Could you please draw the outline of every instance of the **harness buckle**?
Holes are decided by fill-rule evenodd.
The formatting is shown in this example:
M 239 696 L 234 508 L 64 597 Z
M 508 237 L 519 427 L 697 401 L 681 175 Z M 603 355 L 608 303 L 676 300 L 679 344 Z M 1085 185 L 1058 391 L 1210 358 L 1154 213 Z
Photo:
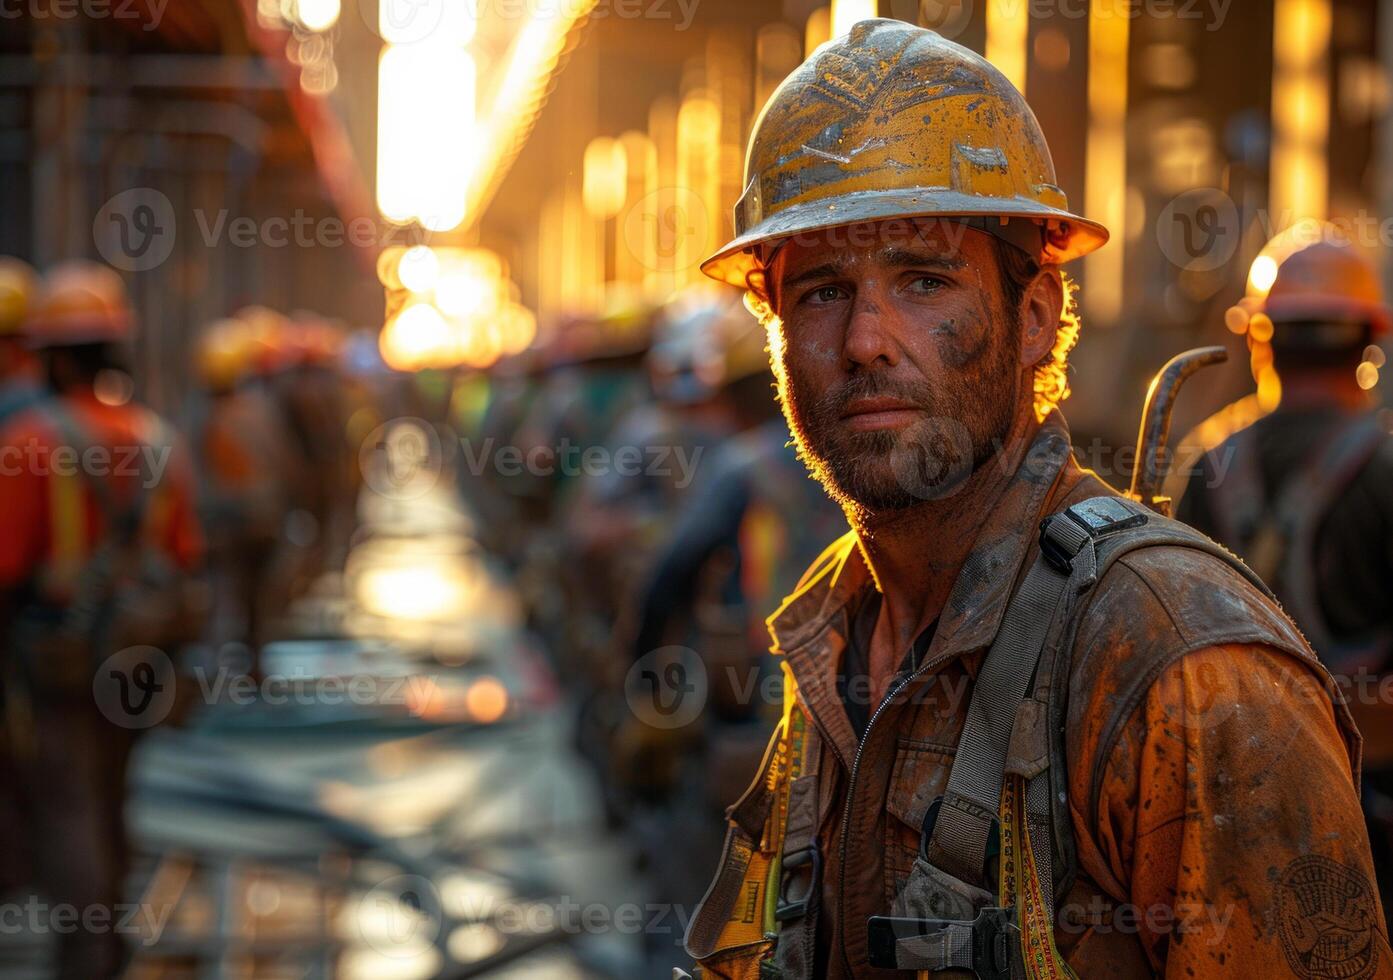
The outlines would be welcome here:
M 904 918 L 891 916 L 872 916 L 868 921 L 869 964 L 873 967 L 884 969 L 926 971 L 969 970 L 980 980 L 1011 980 L 1013 952 L 1019 949 L 1020 935 L 1014 908 L 986 907 L 971 921 Z
M 1044 519 L 1040 526 L 1040 544 L 1042 556 L 1057 571 L 1066 575 L 1071 574 L 1074 559 L 1089 542 L 1116 532 L 1146 524 L 1149 518 L 1145 512 L 1138 512 L 1118 497 L 1098 497 L 1074 505 Z
M 783 855 L 780 871 L 779 894 L 774 916 L 776 923 L 805 916 L 820 886 L 822 865 L 818 844 L 814 842 L 808 846 Z M 805 877 L 796 873 L 805 868 L 809 869 L 806 879 L 806 887 L 798 890 L 796 879 Z

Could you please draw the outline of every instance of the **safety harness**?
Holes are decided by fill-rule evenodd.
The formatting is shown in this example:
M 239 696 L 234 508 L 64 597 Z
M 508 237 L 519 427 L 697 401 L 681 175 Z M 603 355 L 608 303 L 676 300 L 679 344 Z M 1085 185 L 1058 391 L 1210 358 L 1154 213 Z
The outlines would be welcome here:
M 1268 597 L 1272 594 L 1240 560 L 1203 535 L 1125 498 L 1101 495 L 1070 506 L 1041 522 L 1040 553 L 1008 604 L 1001 627 L 979 670 L 944 793 L 927 809 L 918 856 L 891 915 L 871 917 L 868 931 L 871 966 L 929 974 L 965 970 L 984 980 L 1073 978 L 1054 942 L 1055 900 L 1072 882 L 1076 861 L 1067 797 L 1064 739 L 1072 647 L 1090 591 L 1117 559 L 1137 549 L 1158 546 L 1192 548 L 1222 559 Z M 768 860 L 763 916 L 740 939 L 768 942 L 759 968 L 762 979 L 810 974 L 814 906 L 820 885 L 821 863 L 817 847 L 810 787 L 792 767 L 809 757 L 808 742 L 817 740 L 796 708 L 792 676 L 786 668 L 785 710 L 766 775 L 775 798 L 764 837 L 742 862 L 746 886 L 760 878 L 759 862 Z M 707 925 L 694 920 L 688 949 L 700 957 L 716 945 Z M 727 944 L 739 912 L 734 901 L 719 940 Z M 721 892 L 734 886 L 718 879 L 704 902 L 723 904 Z M 741 803 L 732 810 L 738 839 Z M 794 952 L 781 948 L 790 940 L 801 948 Z

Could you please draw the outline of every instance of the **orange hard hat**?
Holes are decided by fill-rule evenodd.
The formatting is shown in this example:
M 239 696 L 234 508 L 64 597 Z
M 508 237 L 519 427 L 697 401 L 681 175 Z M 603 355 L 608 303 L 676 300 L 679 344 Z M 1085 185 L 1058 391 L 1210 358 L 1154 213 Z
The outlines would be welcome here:
M 215 390 L 225 390 L 234 386 L 251 369 L 251 362 L 257 351 L 256 342 L 248 326 L 242 321 L 230 318 L 216 322 L 205 329 L 195 348 L 195 362 L 199 375 L 208 386 Z
M 1387 332 L 1390 326 L 1390 312 L 1385 302 L 1378 275 L 1372 263 L 1329 226 L 1322 226 L 1318 239 L 1289 251 L 1278 265 L 1275 276 L 1261 303 L 1262 311 L 1275 323 L 1309 322 L 1316 323 L 1366 323 L 1376 335 Z
M 265 375 L 275 374 L 290 365 L 292 359 L 288 337 L 291 322 L 285 315 L 262 305 L 253 305 L 240 308 L 233 317 L 244 324 L 247 329 L 251 351 L 249 355 L 249 367 L 255 373 Z
M 1002 73 L 979 55 L 928 30 L 895 20 L 873 19 L 856 23 L 846 35 L 818 47 L 774 92 L 754 125 L 746 157 L 743 193 L 734 210 L 735 237 L 702 264 L 702 271 L 714 279 L 744 288 L 764 261 L 760 248 L 805 232 L 866 222 L 924 217 L 969 219 L 1009 240 L 1027 242 L 1038 259 L 1057 264 L 1091 252 L 1109 239 L 1105 227 L 1072 212 L 1056 178 L 1049 149 L 1035 116 L 1020 93 Z
M 25 325 L 31 346 L 42 348 L 125 341 L 129 338 L 133 317 L 123 280 L 112 268 L 87 260 L 72 260 L 55 265 L 43 278 L 37 299 L 29 313 Z
M 0 337 L 17 335 L 23 332 L 25 319 L 39 286 L 39 276 L 29 264 L 19 259 L 7 256 L 0 256 Z

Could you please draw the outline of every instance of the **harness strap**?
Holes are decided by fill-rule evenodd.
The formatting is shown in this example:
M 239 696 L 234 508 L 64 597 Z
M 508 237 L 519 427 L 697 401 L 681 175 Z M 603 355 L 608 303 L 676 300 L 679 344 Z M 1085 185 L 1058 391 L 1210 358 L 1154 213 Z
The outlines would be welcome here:
M 1067 565 L 1062 572 L 1043 550 L 1009 604 L 1000 629 L 984 661 L 974 686 L 958 748 L 925 854 L 929 863 L 968 883 L 984 882 L 987 850 L 999 816 L 1003 778 L 1014 724 L 1034 672 L 1048 631 L 1070 579 Z M 1054 518 L 1046 523 L 1045 534 L 1071 559 L 1082 551 L 1090 536 L 1086 529 L 1072 521 Z

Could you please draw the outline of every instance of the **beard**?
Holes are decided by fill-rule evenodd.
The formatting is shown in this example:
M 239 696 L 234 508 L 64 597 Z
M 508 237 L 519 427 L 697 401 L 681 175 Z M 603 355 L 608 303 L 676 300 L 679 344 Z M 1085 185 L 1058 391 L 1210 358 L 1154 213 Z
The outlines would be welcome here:
M 1021 380 L 1015 360 L 1020 324 L 1015 316 L 1006 337 L 989 346 L 973 363 L 959 366 L 936 385 L 919 378 L 897 379 L 884 370 L 861 370 L 831 389 L 822 389 L 787 363 L 776 366 L 779 400 L 801 460 L 832 497 L 853 517 L 897 512 L 955 494 L 971 475 L 1001 452 L 1012 426 Z M 921 417 L 901 429 L 853 431 L 844 420 L 845 407 L 855 399 L 890 396 L 919 408 Z

